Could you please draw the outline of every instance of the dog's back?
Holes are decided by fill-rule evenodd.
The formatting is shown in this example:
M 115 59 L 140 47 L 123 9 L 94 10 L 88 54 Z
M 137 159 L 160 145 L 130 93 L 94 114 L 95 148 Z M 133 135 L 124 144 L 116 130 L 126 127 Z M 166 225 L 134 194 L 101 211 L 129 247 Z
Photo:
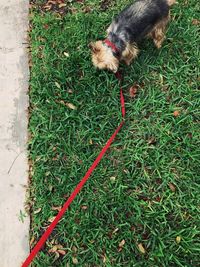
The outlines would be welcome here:
M 157 23 L 164 18 L 168 16 L 169 12 L 169 5 L 168 0 L 137 0 L 131 5 L 124 9 L 114 20 L 112 24 L 111 32 L 117 35 L 123 39 L 130 42 L 137 42 L 150 32 Z

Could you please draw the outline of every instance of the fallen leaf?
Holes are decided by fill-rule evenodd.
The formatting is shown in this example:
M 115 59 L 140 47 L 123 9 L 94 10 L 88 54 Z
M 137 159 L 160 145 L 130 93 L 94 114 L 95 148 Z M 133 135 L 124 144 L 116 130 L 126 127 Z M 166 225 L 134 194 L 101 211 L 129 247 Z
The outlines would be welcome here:
M 35 240 L 35 237 L 33 236 L 30 241 L 29 243 L 30 247 L 31 247 Z
M 73 110 L 76 110 L 77 109 L 76 106 L 75 106 L 71 103 L 65 103 L 65 105 L 69 108 Z
M 89 140 L 90 145 L 94 144 L 93 143 L 92 139 Z
M 42 209 L 43 208 L 39 208 L 33 212 L 35 213 L 33 214 L 38 214 Z
M 46 29 L 50 28 L 49 27 L 49 25 L 48 24 L 44 24 L 43 28 Z
M 77 250 L 76 246 L 73 246 L 72 249 L 72 251 L 76 253 L 77 251 Z
M 55 211 L 59 211 L 63 208 L 60 206 L 53 206 L 51 209 Z
M 47 252 L 52 253 L 54 253 L 58 250 L 62 249 L 64 247 L 62 245 L 58 244 L 56 245 L 55 245 Z
M 61 87 L 59 83 L 57 82 L 55 82 L 56 87 L 60 89 Z
M 111 178 L 110 176 L 110 181 L 113 182 L 115 182 L 116 178 L 117 177 L 112 176 Z
M 89 208 L 85 205 L 84 205 L 80 208 L 83 210 L 87 210 Z
M 114 234 L 120 229 L 118 228 L 114 229 L 115 230 L 111 233 Z
M 72 94 L 74 92 L 70 89 L 68 89 L 68 93 Z
M 129 95 L 131 98 L 135 98 L 138 88 L 138 85 L 134 84 L 136 85 L 133 85 L 133 86 L 129 88 Z
M 103 263 L 106 263 L 106 256 L 104 255 L 102 255 Z
M 180 114 L 181 113 L 177 110 L 176 109 L 173 113 L 174 117 L 178 117 Z
M 199 25 L 200 24 L 200 20 L 196 19 L 192 19 L 192 25 Z
M 72 258 L 73 265 L 74 263 L 75 265 L 79 263 L 78 262 L 77 258 L 73 257 Z
M 139 243 L 138 246 L 139 251 L 143 254 L 147 253 L 146 252 L 146 251 L 143 245 L 141 244 L 143 243 Z
M 62 250 L 57 250 L 58 253 L 62 255 L 65 255 L 66 253 L 66 251 Z
M 178 245 L 181 241 L 181 238 L 182 237 L 178 236 L 176 238 L 176 242 Z
M 157 196 L 154 201 L 159 202 L 161 201 L 161 197 Z
M 155 137 L 151 137 L 148 139 L 148 143 L 149 145 L 156 144 L 156 138 Z
M 83 10 L 84 13 L 90 13 L 92 11 L 91 7 L 85 7 Z
M 68 5 L 64 3 L 60 3 L 62 4 L 59 4 L 59 8 L 61 8 L 66 6 Z
M 122 248 L 125 244 L 125 240 L 123 239 L 119 244 L 119 248 Z
M 168 185 L 171 191 L 174 192 L 176 191 L 176 188 L 174 184 L 173 183 L 169 183 Z
M 69 53 L 65 52 L 63 54 L 67 57 L 69 57 Z
M 50 221 L 50 223 L 54 221 L 52 220 L 54 220 L 56 216 L 52 217 L 51 216 L 48 220 L 49 223 Z

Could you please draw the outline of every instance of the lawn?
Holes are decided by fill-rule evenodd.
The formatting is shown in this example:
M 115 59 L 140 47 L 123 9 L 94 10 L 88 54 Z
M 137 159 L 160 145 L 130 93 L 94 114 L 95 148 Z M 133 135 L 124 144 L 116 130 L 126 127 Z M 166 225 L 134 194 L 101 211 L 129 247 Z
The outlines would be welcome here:
M 124 76 L 123 85 L 127 112 L 125 125 L 80 194 L 75 199 L 35 260 L 32 266 L 45 267 L 68 267 L 72 266 L 95 267 L 99 266 L 114 267 L 126 266 L 135 267 L 182 267 L 199 266 L 200 242 L 200 200 L 200 185 L 199 181 L 200 167 L 200 93 L 199 89 L 200 75 L 199 67 L 200 55 L 198 46 L 200 42 L 199 27 L 199 4 L 197 0 L 181 1 L 171 9 L 172 20 L 168 28 L 167 37 L 162 48 L 158 51 L 150 40 L 142 42 L 140 46 L 141 54 L 130 67 L 121 66 Z M 30 120 L 29 124 L 30 138 L 29 144 L 30 170 L 30 197 L 28 201 L 31 213 L 30 243 L 32 248 L 83 176 L 121 120 L 119 97 L 119 85 L 114 75 L 108 72 L 95 70 L 91 63 L 88 42 L 104 37 L 105 30 L 114 15 L 130 1 L 108 1 L 77 0 L 65 1 L 67 6 L 45 5 L 46 1 L 34 0 L 30 12 L 31 68 L 30 91 Z M 129 91 L 130 86 L 138 87 L 136 97 L 131 97 Z

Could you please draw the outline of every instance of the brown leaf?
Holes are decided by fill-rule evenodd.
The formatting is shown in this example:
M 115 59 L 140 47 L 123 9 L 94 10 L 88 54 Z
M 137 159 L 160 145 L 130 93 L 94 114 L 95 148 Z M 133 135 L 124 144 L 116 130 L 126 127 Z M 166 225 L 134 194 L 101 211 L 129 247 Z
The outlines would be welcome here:
M 84 205 L 80 208 L 83 210 L 87 210 L 89 208 L 85 205 Z
M 54 253 L 58 250 L 63 248 L 63 246 L 58 244 L 56 245 L 55 245 L 47 252 L 52 253 Z
M 181 113 L 177 110 L 176 109 L 173 113 L 174 117 L 178 117 L 180 114 Z
M 149 145 L 156 144 L 156 138 L 155 137 L 151 137 L 148 139 L 148 143 Z
M 43 208 L 39 208 L 33 212 L 35 213 L 33 214 L 38 214 L 42 209 Z
M 72 260 L 73 264 L 77 265 L 78 263 L 78 262 L 77 258 L 73 257 L 72 256 Z
M 71 103 L 65 103 L 65 105 L 69 108 L 73 110 L 76 110 L 77 109 L 76 106 Z
M 68 93 L 72 94 L 73 92 L 73 90 L 72 89 L 68 89 Z
M 77 251 L 77 250 L 76 246 L 73 246 L 72 249 L 72 251 L 76 253 Z
M 35 237 L 33 236 L 30 241 L 29 243 L 30 247 L 31 247 L 35 240 Z
M 50 221 L 50 223 L 54 221 L 52 220 L 54 220 L 56 216 L 52 217 L 51 216 L 48 220 L 49 223 Z
M 174 192 L 176 191 L 176 188 L 174 184 L 173 183 L 169 183 L 168 185 L 171 191 Z
M 138 85 L 137 84 L 133 85 L 133 86 L 129 88 L 129 95 L 131 98 L 135 98 L 138 88 Z
M 69 57 L 69 53 L 65 52 L 62 53 L 67 57 Z
M 51 209 L 55 211 L 59 211 L 63 208 L 60 206 L 53 206 Z
M 123 239 L 119 244 L 119 248 L 122 248 L 125 244 L 125 240 Z
M 44 24 L 43 28 L 46 29 L 50 28 L 49 27 L 49 25 L 48 24 Z
M 111 178 L 110 176 L 110 181 L 113 182 L 115 182 L 116 178 L 117 177 L 113 176 Z
M 57 250 L 58 253 L 62 255 L 65 255 L 66 253 L 66 251 L 62 250 Z
M 61 87 L 59 83 L 57 82 L 55 82 L 56 87 L 60 89 Z
M 192 19 L 192 25 L 199 25 L 200 24 L 200 20 L 196 19 Z
M 114 234 L 119 231 L 119 228 L 117 228 L 113 230 L 112 234 Z
M 60 3 L 62 4 L 59 4 L 59 8 L 61 8 L 66 6 L 68 5 L 64 3 Z
M 90 13 L 92 10 L 92 8 L 87 6 L 87 8 L 86 6 L 83 10 L 84 13 Z
M 139 251 L 143 254 L 147 253 L 146 252 L 146 251 L 143 245 L 141 244 L 143 243 L 139 243 L 138 246 Z

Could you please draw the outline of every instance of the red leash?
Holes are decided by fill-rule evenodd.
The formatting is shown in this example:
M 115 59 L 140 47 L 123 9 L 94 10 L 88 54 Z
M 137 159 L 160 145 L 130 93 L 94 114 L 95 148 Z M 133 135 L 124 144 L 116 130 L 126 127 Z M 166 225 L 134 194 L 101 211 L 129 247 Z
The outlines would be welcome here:
M 101 160 L 107 150 L 108 149 L 125 122 L 124 120 L 122 120 L 122 121 L 113 134 L 102 149 L 101 151 L 91 166 L 88 170 L 85 175 L 76 187 L 66 202 L 53 221 L 49 226 L 37 243 L 25 261 L 22 265 L 22 267 L 27 267 L 32 262 L 36 255 L 44 244 L 64 214 L 73 200 L 80 191 L 98 164 Z M 125 111 L 124 98 L 122 90 L 122 87 L 120 87 L 120 92 L 121 110 L 123 119 L 125 118 Z M 117 72 L 116 77 L 120 82 L 121 84 L 122 78 L 121 73 Z

